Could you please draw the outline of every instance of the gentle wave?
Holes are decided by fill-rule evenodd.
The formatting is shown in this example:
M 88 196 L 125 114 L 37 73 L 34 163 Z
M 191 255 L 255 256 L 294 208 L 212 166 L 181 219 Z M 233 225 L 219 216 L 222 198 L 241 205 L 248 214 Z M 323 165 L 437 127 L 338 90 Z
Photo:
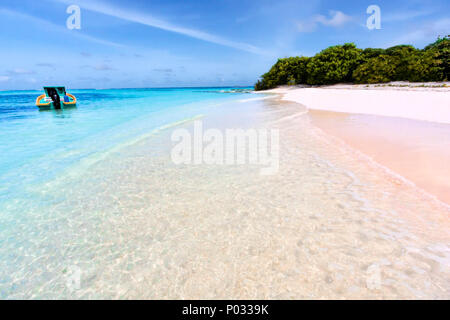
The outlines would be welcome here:
M 142 141 L 152 137 L 165 130 L 172 128 L 203 118 L 204 117 L 203 113 L 195 116 L 170 123 L 160 126 L 154 129 L 149 132 L 119 144 L 104 151 L 93 154 L 88 156 L 83 159 L 77 164 L 70 167 L 64 172 L 59 174 L 57 178 L 45 184 L 48 187 L 53 186 L 58 183 L 62 182 L 68 178 L 76 178 L 80 176 L 80 172 L 85 170 L 91 166 L 99 162 L 104 160 L 112 154 L 116 153 L 125 148 L 136 144 Z
M 257 101 L 269 99 L 277 98 L 277 96 L 267 96 L 265 97 L 251 98 L 238 100 L 239 103 L 243 103 L 253 101 Z

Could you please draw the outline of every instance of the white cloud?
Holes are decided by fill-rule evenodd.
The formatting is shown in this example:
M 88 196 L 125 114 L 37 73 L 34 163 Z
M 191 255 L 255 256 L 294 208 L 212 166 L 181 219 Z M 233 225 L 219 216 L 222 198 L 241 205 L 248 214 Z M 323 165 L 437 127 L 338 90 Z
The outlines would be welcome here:
M 5 82 L 10 80 L 10 77 L 8 76 L 0 76 L 0 82 Z
M 32 74 L 36 73 L 34 71 L 20 68 L 15 68 L 17 69 L 10 70 L 7 72 L 11 75 L 25 75 Z
M 445 18 L 426 24 L 422 23 L 419 28 L 404 35 L 387 44 L 386 47 L 402 44 L 427 44 L 435 41 L 438 36 L 444 36 L 448 34 L 448 30 L 450 30 L 450 18 Z
M 297 25 L 297 27 L 298 31 L 306 33 L 315 31 L 316 27 L 317 27 L 317 23 L 311 20 L 311 21 L 298 22 Z
M 44 67 L 53 68 L 55 67 L 54 64 L 50 63 L 37 63 L 36 66 L 40 67 Z
M 94 69 L 100 71 L 104 71 L 115 70 L 112 67 L 106 64 L 99 64 L 94 66 Z
M 81 10 L 85 9 L 107 15 L 128 21 L 141 24 L 160 29 L 184 35 L 204 41 L 221 45 L 257 54 L 267 54 L 265 51 L 255 46 L 246 43 L 229 40 L 213 34 L 198 30 L 176 25 L 164 20 L 145 13 L 129 11 L 127 8 L 117 7 L 98 1 L 91 0 L 80 2 Z M 67 4 L 71 1 L 65 0 L 56 0 Z
M 324 16 L 323 15 L 319 15 L 315 18 L 317 22 L 327 26 L 338 27 L 343 25 L 351 20 L 351 17 L 347 15 L 340 11 L 330 11 L 330 16 L 332 16 L 328 19 Z
M 385 22 L 394 22 L 410 20 L 416 18 L 432 14 L 435 10 L 421 10 L 419 11 L 405 11 L 401 12 L 387 13 L 384 16 L 382 12 L 382 21 Z
M 100 64 L 92 65 L 83 65 L 79 68 L 87 68 L 98 71 L 108 71 L 115 70 L 114 68 L 107 64 L 103 63 L 98 63 Z
M 332 27 L 339 27 L 343 25 L 352 20 L 352 17 L 347 15 L 340 11 L 331 10 L 329 13 L 329 18 L 323 15 L 317 15 L 308 21 L 300 22 L 297 24 L 299 32 L 312 32 L 316 29 L 318 25 L 322 25 Z
M 0 8 L 0 14 L 8 15 L 18 19 L 26 20 L 27 23 L 31 22 L 37 25 L 49 27 L 53 30 L 59 32 L 63 32 L 71 36 L 78 38 L 105 45 L 119 47 L 124 47 L 124 45 L 96 38 L 80 32 L 81 31 L 69 30 L 66 28 L 59 25 L 54 24 L 44 19 L 26 14 L 21 12 L 13 11 L 8 9 Z

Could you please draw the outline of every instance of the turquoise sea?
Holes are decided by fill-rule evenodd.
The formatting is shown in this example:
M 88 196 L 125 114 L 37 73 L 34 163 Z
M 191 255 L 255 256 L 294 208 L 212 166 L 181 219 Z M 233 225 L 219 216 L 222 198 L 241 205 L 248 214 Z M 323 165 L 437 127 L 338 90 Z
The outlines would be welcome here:
M 37 226 L 33 224 L 37 215 L 41 218 L 49 216 L 48 205 L 53 202 L 41 191 L 44 186 L 55 181 L 62 175 L 81 163 L 93 163 L 118 146 L 126 145 L 147 134 L 193 119 L 211 111 L 218 105 L 253 96 L 249 93 L 253 88 L 213 87 L 215 88 L 180 88 L 81 90 L 67 90 L 78 98 L 77 108 L 62 110 L 40 111 L 35 105 L 35 98 L 43 92 L 38 90 L 22 91 L 0 91 L 0 259 L 3 264 L 0 271 L 0 297 L 10 296 L 15 291 L 10 278 L 6 276 L 9 270 L 15 270 L 21 264 L 15 258 L 17 253 L 23 263 L 27 260 L 15 250 L 23 250 L 31 254 L 38 254 L 36 249 L 32 249 L 33 236 L 28 232 Z M 45 233 L 35 237 L 44 242 Z M 19 230 L 29 230 L 22 234 Z M 81 171 L 80 176 L 87 173 Z
M 59 172 L 85 158 L 102 152 L 152 130 L 197 116 L 208 111 L 214 105 L 251 95 L 247 93 L 251 88 L 227 88 L 165 88 L 161 89 L 120 89 L 98 90 L 67 90 L 78 98 L 78 107 L 59 111 L 39 111 L 34 102 L 40 91 L 14 91 L 0 92 L 0 126 L 1 130 L 0 141 L 0 203 L 11 200 L 29 184 L 47 181 L 57 176 Z
M 34 104 L 40 91 L 0 92 L 0 299 L 372 299 L 449 298 L 450 252 L 448 241 L 448 209 L 413 186 L 317 127 L 312 122 L 312 114 L 302 105 L 280 100 L 274 95 L 256 95 L 248 88 L 179 88 L 161 89 L 67 90 L 78 98 L 78 108 L 59 111 L 39 111 Z M 262 128 L 279 130 L 279 170 L 274 175 L 260 175 L 261 167 L 245 163 L 237 165 L 177 164 L 171 159 L 172 135 L 175 129 L 195 130 L 195 120 L 201 120 L 202 127 L 222 130 Z

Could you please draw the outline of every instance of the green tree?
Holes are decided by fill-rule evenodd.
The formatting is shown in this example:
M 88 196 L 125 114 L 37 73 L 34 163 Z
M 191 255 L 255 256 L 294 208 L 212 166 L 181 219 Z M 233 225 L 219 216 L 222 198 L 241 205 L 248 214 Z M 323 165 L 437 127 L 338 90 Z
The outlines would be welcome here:
M 371 58 L 364 63 L 358 66 L 353 73 L 353 78 L 356 83 L 366 83 L 370 84 L 375 83 L 383 83 L 391 81 L 391 80 L 395 74 L 395 65 L 391 56 L 385 55 L 381 55 L 377 57 Z
M 435 42 L 425 47 L 423 51 L 427 54 L 433 56 L 434 61 L 433 68 L 434 66 L 435 78 L 440 78 L 440 81 L 450 81 L 450 40 L 448 36 L 442 38 L 438 38 Z M 432 81 L 437 81 L 436 79 Z
M 278 61 L 273 65 L 269 71 L 263 75 L 261 80 L 259 80 L 255 86 L 255 90 L 261 90 L 273 88 L 279 85 L 292 84 L 297 84 L 306 83 L 306 79 L 307 75 L 306 70 L 306 66 L 310 58 L 304 57 L 290 57 L 288 58 L 278 59 Z
M 330 47 L 322 51 L 311 58 L 305 57 L 294 57 L 279 59 L 261 78 L 255 85 L 255 90 L 261 90 L 273 88 L 280 85 L 293 84 L 301 84 L 322 85 L 343 82 L 370 83 L 380 83 L 392 81 L 448 81 L 450 77 L 450 38 L 446 36 L 429 45 L 421 51 L 409 45 L 399 45 L 387 49 L 369 48 L 363 50 L 359 49 L 352 43 Z
M 362 50 L 357 48 L 353 43 L 347 43 L 347 44 L 330 47 L 322 51 L 311 59 L 307 66 L 307 71 L 308 75 L 307 79 L 307 83 L 312 85 L 327 84 L 332 84 L 342 82 L 351 82 L 353 72 L 358 65 Z
M 371 58 L 375 58 L 383 54 L 385 54 L 385 50 L 380 48 L 365 48 L 361 53 L 360 61 L 363 62 L 364 62 Z
M 419 53 L 409 59 L 407 67 L 407 72 L 408 76 L 406 80 L 413 82 L 440 81 L 445 80 L 442 65 L 441 67 L 441 62 L 438 58 L 439 53 L 434 50 L 430 50 Z
M 398 46 L 391 47 L 385 50 L 386 54 L 391 57 L 391 63 L 393 63 L 395 67 L 395 72 L 390 81 L 409 81 L 412 75 L 413 69 L 411 65 L 418 62 L 420 51 L 412 46 L 408 45 L 400 45 Z

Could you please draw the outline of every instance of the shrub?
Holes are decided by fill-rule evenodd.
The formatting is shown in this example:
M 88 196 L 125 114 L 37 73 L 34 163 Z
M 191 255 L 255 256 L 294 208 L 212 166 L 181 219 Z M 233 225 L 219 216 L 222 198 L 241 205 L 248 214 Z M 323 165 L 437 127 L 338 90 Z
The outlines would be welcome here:
M 306 66 L 310 58 L 304 57 L 291 57 L 287 58 L 280 59 L 275 63 L 267 73 L 263 75 L 261 80 L 259 80 L 255 86 L 255 90 L 261 90 L 273 88 L 279 85 L 292 84 L 297 84 L 306 83 L 306 79 L 307 75 L 306 70 Z
M 434 62 L 433 67 L 435 68 L 434 73 L 435 71 L 435 77 L 441 80 L 446 81 L 450 81 L 450 41 L 449 36 L 443 37 L 445 38 L 440 38 L 435 42 L 425 47 L 423 51 L 427 54 L 433 56 Z
M 380 56 L 368 59 L 366 62 L 357 67 L 353 74 L 353 77 L 356 83 L 365 83 L 369 84 L 378 83 L 383 83 L 391 81 L 391 80 L 395 74 L 395 66 L 393 62 L 391 57 L 387 55 L 380 55 Z
M 359 49 L 352 43 L 330 47 L 322 51 L 311 58 L 305 57 L 294 57 L 279 59 L 261 78 L 255 85 L 255 90 L 261 90 L 273 88 L 280 85 L 292 84 L 302 84 L 321 85 L 345 82 L 368 83 L 381 83 L 393 81 L 413 81 L 417 82 L 436 81 L 448 81 L 450 77 L 450 40 L 448 36 L 437 40 L 420 51 L 409 45 L 399 45 L 387 49 L 369 48 L 363 50 Z
M 342 82 L 348 82 L 352 81 L 352 74 L 358 64 L 362 50 L 357 48 L 353 43 L 343 45 L 335 46 L 325 49 L 311 59 L 307 66 L 307 83 L 312 85 L 327 84 L 332 84 Z

